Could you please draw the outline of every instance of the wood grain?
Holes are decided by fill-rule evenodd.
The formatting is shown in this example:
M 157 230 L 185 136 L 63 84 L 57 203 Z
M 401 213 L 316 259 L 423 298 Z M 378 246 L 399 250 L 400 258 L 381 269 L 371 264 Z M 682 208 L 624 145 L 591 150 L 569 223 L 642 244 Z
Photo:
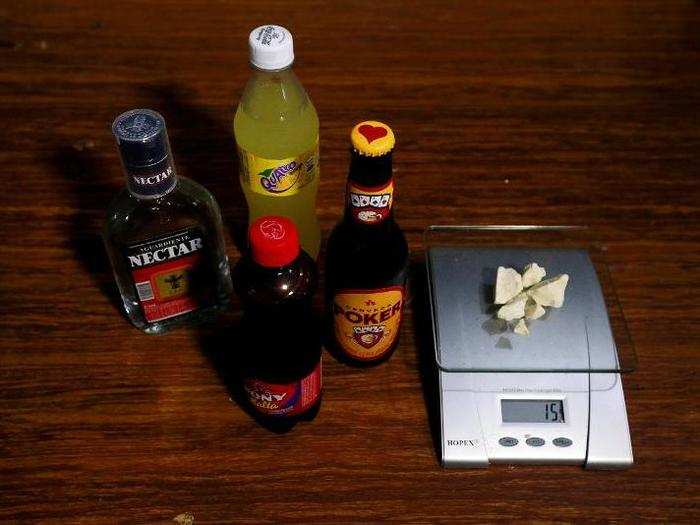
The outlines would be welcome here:
M 77 0 L 5 3 L 0 8 L 0 163 L 3 167 L 0 206 L 0 522 L 107 523 L 171 522 L 179 514 L 191 513 L 197 522 L 436 521 L 638 521 L 691 522 L 700 520 L 700 392 L 698 386 L 700 319 L 697 285 L 700 280 L 700 120 L 700 4 L 691 1 L 531 2 L 237 2 L 182 0 L 105 4 Z M 272 19 L 294 31 L 298 59 L 296 69 L 316 103 L 322 126 L 322 176 L 317 207 L 326 233 L 341 214 L 349 128 L 361 118 L 382 118 L 394 127 L 398 141 L 395 160 L 399 200 L 397 215 L 420 262 L 422 229 L 431 223 L 573 223 L 593 226 L 606 255 L 638 355 L 638 370 L 624 378 L 636 465 L 626 472 L 589 472 L 573 467 L 498 466 L 476 471 L 443 471 L 436 456 L 429 330 L 419 294 L 408 314 L 399 350 L 387 364 L 368 370 L 349 369 L 324 354 L 324 403 L 316 420 L 280 437 L 262 429 L 228 397 L 225 353 L 249 351 L 236 345 L 237 305 L 215 325 L 152 338 L 139 333 L 118 313 L 113 283 L 98 236 L 106 204 L 123 182 L 109 126 L 115 114 L 132 107 L 153 107 L 166 116 L 180 173 L 203 183 L 217 196 L 228 221 L 230 258 L 238 258 L 233 227 L 246 216 L 237 182 L 230 121 L 247 75 L 247 31 Z

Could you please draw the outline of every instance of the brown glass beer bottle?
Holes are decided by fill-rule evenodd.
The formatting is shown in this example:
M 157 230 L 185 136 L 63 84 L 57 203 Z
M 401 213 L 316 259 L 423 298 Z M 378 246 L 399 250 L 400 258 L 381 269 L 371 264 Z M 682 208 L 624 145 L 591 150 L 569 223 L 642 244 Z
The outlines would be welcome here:
M 326 304 L 329 345 L 341 359 L 352 364 L 361 365 L 375 364 L 388 359 L 397 346 L 406 292 L 406 283 L 409 254 L 405 237 L 393 217 L 395 187 L 392 175 L 392 152 L 395 141 L 393 132 L 387 125 L 376 121 L 365 121 L 355 126 L 351 133 L 352 148 L 344 217 L 331 234 L 328 242 L 326 261 Z

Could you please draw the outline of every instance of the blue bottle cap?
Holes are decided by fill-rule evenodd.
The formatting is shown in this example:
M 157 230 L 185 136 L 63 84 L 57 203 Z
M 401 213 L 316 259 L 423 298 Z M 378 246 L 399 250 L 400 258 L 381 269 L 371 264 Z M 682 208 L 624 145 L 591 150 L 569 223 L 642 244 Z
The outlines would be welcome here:
M 158 113 L 148 109 L 134 109 L 121 114 L 114 121 L 112 127 L 120 152 L 124 166 L 136 168 L 146 167 L 160 162 L 170 154 L 170 149 L 164 118 Z

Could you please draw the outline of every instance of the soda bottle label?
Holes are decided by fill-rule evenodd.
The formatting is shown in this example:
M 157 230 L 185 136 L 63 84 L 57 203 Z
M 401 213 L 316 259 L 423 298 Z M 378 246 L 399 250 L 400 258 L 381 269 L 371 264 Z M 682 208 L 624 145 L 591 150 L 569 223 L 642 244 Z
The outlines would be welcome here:
M 211 300 L 211 291 L 202 280 L 201 276 L 204 272 L 203 264 L 206 256 L 206 247 L 204 237 L 199 228 L 187 228 L 128 246 L 125 253 L 127 263 L 132 275 L 139 300 L 145 317 L 148 322 L 155 322 L 193 311 Z
M 301 414 L 316 403 L 321 393 L 322 382 L 321 375 L 321 361 L 308 376 L 298 381 L 286 384 L 278 384 L 268 383 L 254 378 L 246 379 L 244 383 L 244 388 L 251 403 L 260 413 L 272 416 L 291 416 Z
M 295 157 L 280 159 L 268 159 L 257 156 L 239 147 L 239 157 L 241 164 L 241 183 L 249 186 L 251 190 L 259 194 L 276 197 L 290 196 L 297 193 L 305 186 L 318 177 L 319 165 L 319 149 L 317 141 L 313 148 Z
M 369 361 L 378 359 L 391 349 L 398 336 L 402 315 L 404 296 L 404 288 L 400 285 L 386 288 L 370 290 L 342 290 L 334 296 L 333 305 L 333 311 L 335 338 L 340 347 L 351 357 L 358 360 Z
M 393 180 L 383 186 L 372 188 L 363 187 L 351 181 L 348 184 L 347 192 L 348 198 L 348 207 L 351 211 L 353 219 L 357 222 L 367 224 L 377 224 L 382 222 L 388 217 L 393 204 L 394 188 Z

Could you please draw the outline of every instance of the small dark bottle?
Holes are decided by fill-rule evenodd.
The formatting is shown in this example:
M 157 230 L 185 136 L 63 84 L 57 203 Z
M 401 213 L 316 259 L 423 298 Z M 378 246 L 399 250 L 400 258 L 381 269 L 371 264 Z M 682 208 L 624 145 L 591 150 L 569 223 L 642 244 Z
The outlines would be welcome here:
M 243 304 L 242 336 L 244 353 L 240 358 L 242 382 L 245 398 L 264 426 L 276 431 L 287 431 L 300 419 L 310 420 L 314 418 L 320 406 L 322 382 L 321 375 L 321 341 L 319 324 L 312 307 L 312 299 L 317 286 L 317 272 L 314 260 L 301 248 L 297 231 L 293 222 L 285 217 L 265 216 L 253 222 L 249 230 L 250 253 L 240 260 L 234 271 L 234 284 Z
M 406 292 L 406 284 L 409 253 L 405 238 L 393 215 L 395 188 L 392 173 L 393 132 L 387 125 L 376 121 L 365 121 L 355 126 L 351 133 L 352 149 L 346 196 L 345 215 L 329 236 L 326 258 L 326 303 L 329 346 L 340 359 L 350 364 L 361 366 L 374 365 L 386 360 L 391 356 L 398 343 Z
M 121 296 L 124 311 L 133 324 L 147 333 L 162 333 L 176 326 L 190 324 L 209 319 L 228 304 L 232 287 L 229 266 L 224 244 L 221 215 L 215 199 L 204 187 L 193 181 L 177 176 L 171 152 L 164 120 L 160 114 L 147 109 L 136 109 L 122 114 L 115 119 L 113 127 L 128 185 L 120 192 L 109 206 L 103 236 Z

